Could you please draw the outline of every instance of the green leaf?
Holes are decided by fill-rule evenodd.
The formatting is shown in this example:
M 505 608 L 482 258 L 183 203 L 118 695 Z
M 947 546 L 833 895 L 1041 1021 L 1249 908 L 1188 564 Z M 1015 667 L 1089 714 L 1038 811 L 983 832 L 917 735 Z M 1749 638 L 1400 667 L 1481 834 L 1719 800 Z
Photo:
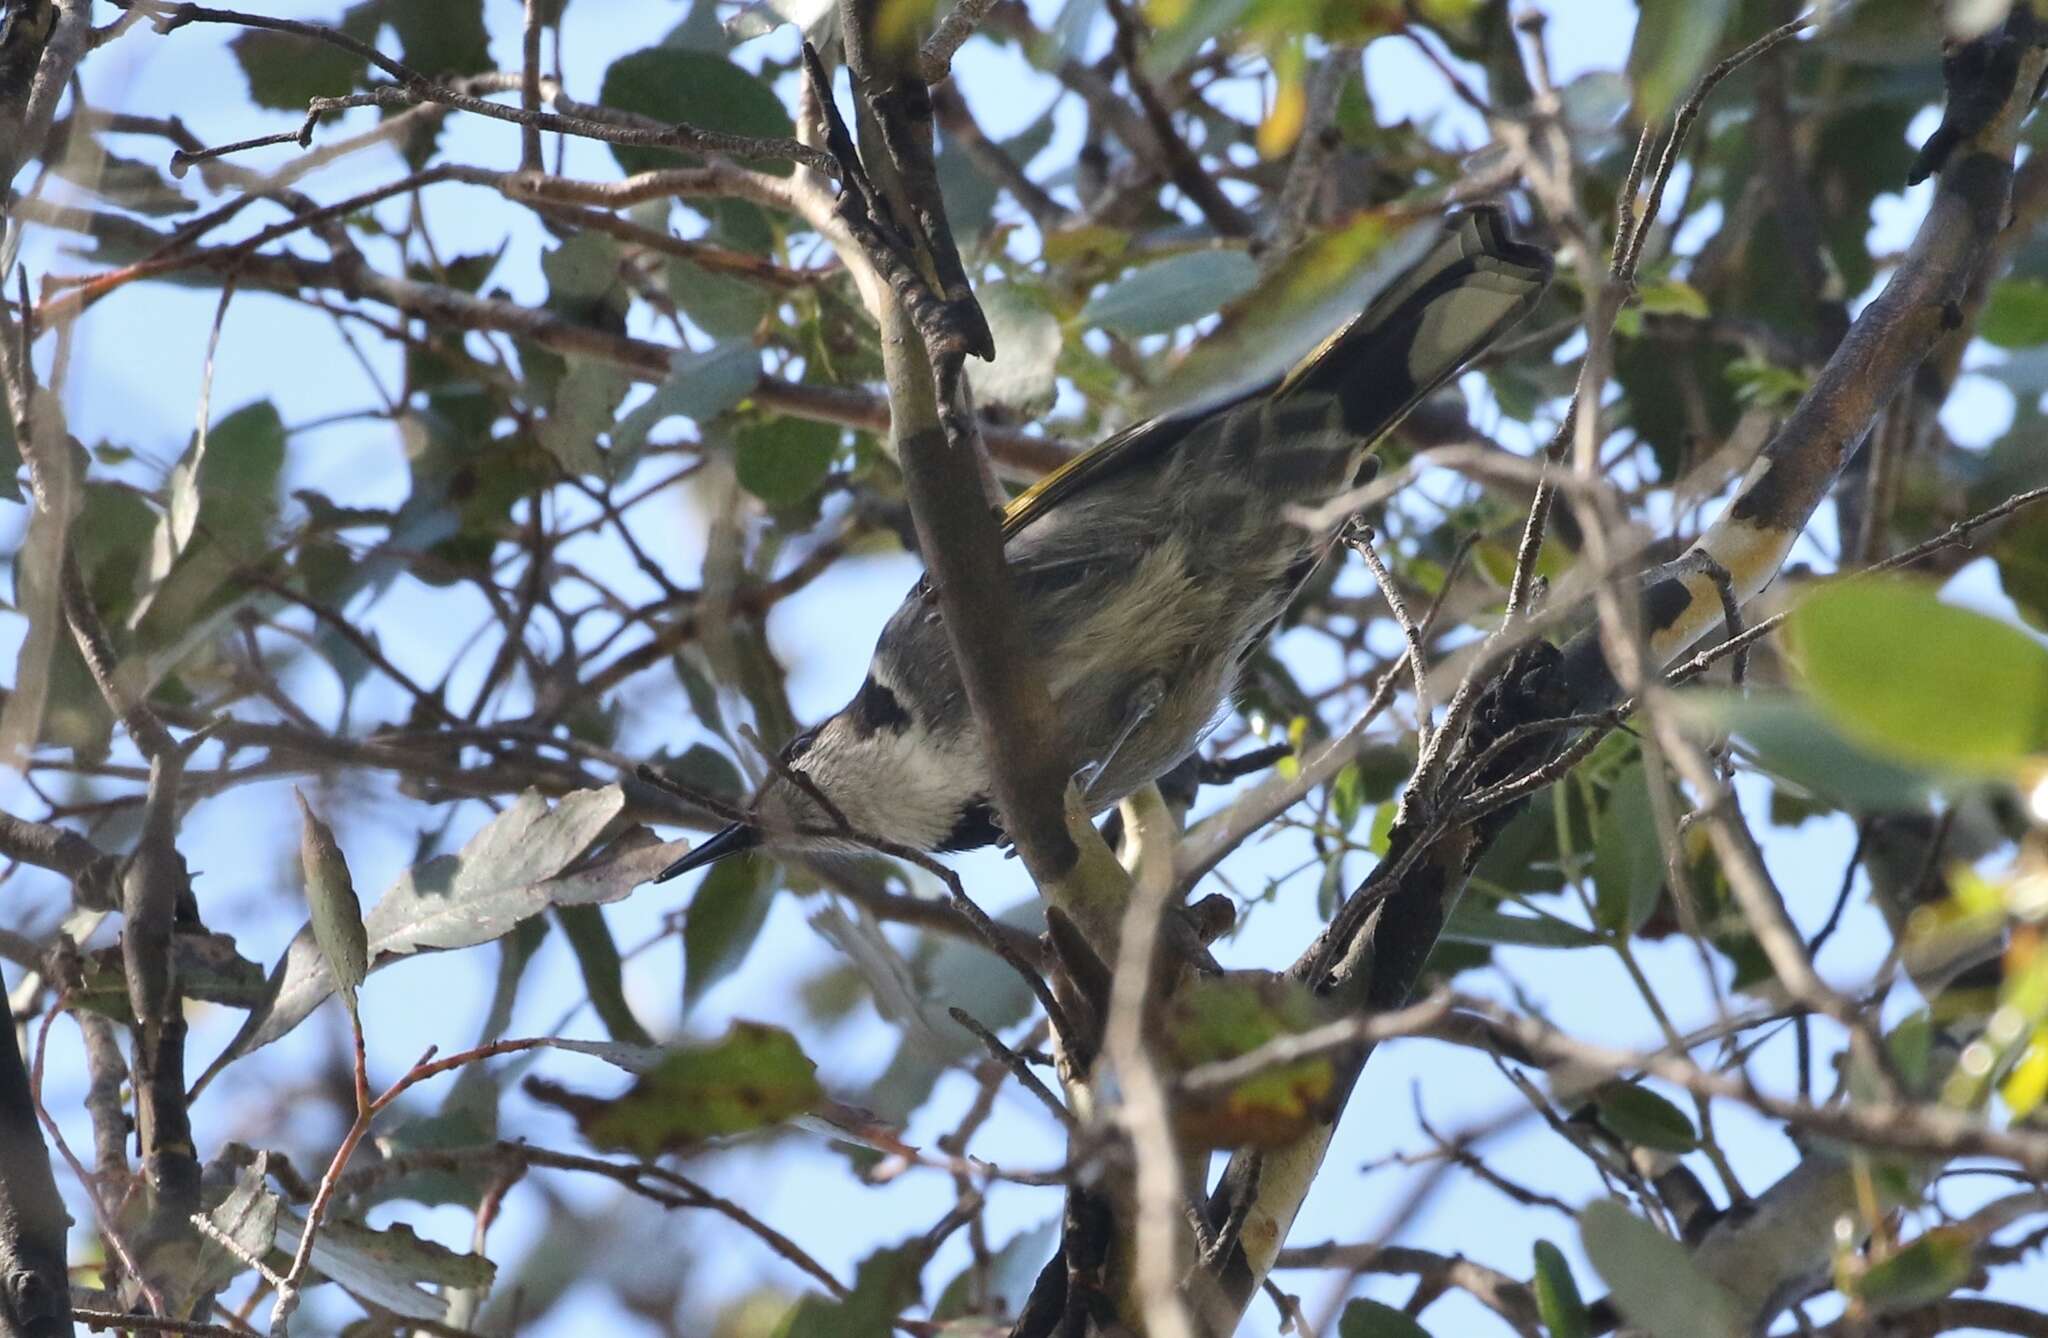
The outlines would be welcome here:
M 1574 949 L 1599 946 L 1604 942 L 1600 936 L 1562 919 L 1547 915 L 1510 915 L 1483 904 L 1478 896 L 1470 895 L 1463 898 L 1447 918 L 1441 935 L 1443 939 L 1472 944 Z
M 984 174 L 972 155 L 952 136 L 945 137 L 936 156 L 935 167 L 949 223 L 962 242 L 981 233 L 989 225 L 1000 190 L 999 183 Z M 997 144 L 1010 161 L 1024 168 L 1049 144 L 1056 124 L 1050 108 L 1022 130 Z M 1000 335 L 996 346 L 1002 350 Z
M 263 967 L 237 953 L 234 937 L 219 933 L 187 931 L 172 935 L 172 955 L 180 991 L 187 999 L 242 1009 L 259 1009 L 270 995 Z M 132 1026 L 134 1019 L 121 947 L 117 944 L 83 953 L 81 979 L 70 993 L 76 1004 Z
M 246 78 L 251 100 L 261 107 L 304 113 L 311 98 L 341 96 L 355 87 L 369 68 L 366 59 L 333 44 L 289 33 L 251 29 L 241 32 L 228 43 Z M 350 30 L 363 25 L 344 23 L 342 29 L 359 38 L 374 37 L 374 26 L 368 33 Z
M 1357 763 L 1347 763 L 1339 772 L 1331 786 L 1330 795 L 1332 815 L 1339 833 L 1348 833 L 1355 824 L 1363 808 L 1363 779 Z
M 352 1014 L 355 1007 L 355 993 L 368 974 L 368 944 L 359 901 L 343 855 L 328 825 L 314 814 L 301 791 L 293 787 L 301 815 L 301 859 L 313 933 L 330 972 Z
M 234 553 L 247 554 L 260 551 L 277 508 L 277 487 L 285 452 L 285 432 L 276 407 L 266 400 L 246 405 L 214 423 L 204 437 L 196 436 L 182 459 L 173 467 L 168 481 L 169 503 L 150 572 L 159 579 L 168 574 L 172 561 L 191 547 L 202 527 L 207 538 Z
M 1769 409 L 1789 406 L 1805 393 L 1811 380 L 1802 370 L 1777 366 L 1765 359 L 1745 357 L 1732 360 L 1725 366 L 1725 373 L 1739 403 L 1761 409 Z
M 769 863 L 751 855 L 717 862 L 701 882 L 685 914 L 683 933 L 684 977 L 683 1002 L 687 1012 L 709 988 L 740 967 L 767 916 L 774 893 L 768 879 Z
M 921 1025 L 898 1027 L 899 1043 L 886 1068 L 860 1097 L 861 1104 L 892 1120 L 906 1120 L 931 1093 L 934 1083 L 963 1056 L 980 1053 L 979 1042 L 952 1019 L 947 1009 L 958 1006 L 989 1028 L 1000 1031 L 1024 1019 L 1034 1009 L 1032 994 L 1015 972 L 1001 966 L 984 945 L 951 935 L 921 934 L 910 956 L 913 974 L 922 994 Z M 994 915 L 998 923 L 1039 933 L 1045 925 L 1037 896 L 1033 895 L 1004 907 Z
M 1753 748 L 1763 769 L 1844 807 L 1867 813 L 1911 807 L 1921 801 L 1930 790 L 1933 778 L 1851 743 L 1812 703 L 1781 695 L 1742 697 L 1713 690 L 1694 690 L 1679 695 L 1686 711 L 1698 725 L 1735 734 Z
M 741 486 L 772 507 L 792 506 L 809 498 L 827 477 L 843 431 L 836 425 L 789 417 L 775 417 L 744 426 L 736 436 L 735 473 Z
M 603 80 L 600 99 L 606 106 L 700 129 L 764 137 L 792 137 L 794 123 L 769 83 L 718 54 L 662 45 L 631 53 L 612 63 Z M 695 161 L 695 157 L 670 150 L 611 144 L 610 148 L 623 171 L 631 174 Z M 753 163 L 753 169 L 786 176 L 788 163 Z
M 773 304 L 770 293 L 761 285 L 735 274 L 701 265 L 677 256 L 668 262 L 666 284 L 671 300 L 702 330 L 717 339 L 751 337 Z
M 1414 1319 L 1398 1309 L 1367 1298 L 1357 1298 L 1348 1302 L 1339 1320 L 1337 1338 L 1430 1338 L 1428 1332 Z
M 483 17 L 483 0 L 437 0 L 429 6 L 414 0 L 383 0 L 381 11 L 396 32 L 406 63 L 430 78 L 472 74 L 495 68 L 489 54 L 489 39 Z
M 1641 0 L 1641 12 L 1628 62 L 1628 72 L 1635 91 L 1636 120 L 1648 126 L 1667 115 L 1714 58 L 1732 10 L 1731 0 Z
M 988 1262 L 988 1279 L 991 1299 L 998 1303 L 997 1314 L 1020 1315 L 1036 1278 L 1059 1242 L 1060 1220 L 1056 1215 L 1033 1227 L 1020 1230 L 997 1250 Z M 940 1321 L 966 1315 L 975 1266 L 970 1264 L 948 1284 L 933 1307 L 933 1318 Z
M 1591 1326 L 1587 1312 L 1568 1264 L 1559 1248 L 1548 1240 L 1539 1240 L 1534 1247 L 1534 1274 L 1533 1287 L 1540 1317 L 1551 1338 L 1589 1338 Z
M 1829 583 L 1804 601 L 1790 617 L 1794 651 L 1810 693 L 1851 738 L 1884 752 L 1925 764 L 1967 772 L 1997 771 L 2048 745 L 2048 650 L 2018 630 L 1987 616 L 1945 604 L 1930 585 L 1903 580 L 1861 579 Z
M 1643 765 L 1634 761 L 1615 777 L 1596 831 L 1592 872 L 1596 895 L 1596 909 L 1599 925 L 1611 931 L 1634 934 L 1656 910 L 1665 880 L 1664 860 Z
M 1143 47 L 1142 68 L 1148 78 L 1156 79 L 1171 78 L 1211 38 L 1220 38 L 1236 29 L 1255 0 L 1186 0 L 1178 4 L 1149 6 L 1153 13 L 1171 13 L 1176 17 L 1157 30 Z
M 918 1299 L 919 1252 L 914 1244 L 877 1250 L 860 1263 L 851 1295 L 837 1302 L 811 1295 L 794 1308 L 775 1338 L 892 1338 L 895 1318 Z
M 1109 284 L 1086 304 L 1079 317 L 1082 325 L 1099 326 L 1132 336 L 1168 332 L 1207 316 L 1251 288 L 1257 278 L 1257 264 L 1241 250 L 1201 250 L 1168 257 L 1137 268 Z
M 1641 310 L 1646 313 L 1674 315 L 1703 320 L 1712 314 L 1705 296 L 1691 285 L 1680 279 L 1667 277 L 1642 285 L 1637 295 Z
M 755 1023 L 736 1022 L 718 1042 L 673 1050 L 624 1095 L 609 1100 L 576 1094 L 536 1079 L 526 1081 L 527 1092 L 539 1100 L 570 1112 L 593 1145 L 649 1158 L 714 1139 L 755 1131 L 810 1110 L 823 1095 L 813 1065 L 787 1031 Z
M 576 301 L 587 302 L 601 297 L 621 285 L 620 270 L 622 254 L 618 243 L 607 235 L 582 231 L 541 256 L 541 267 L 548 282 L 550 302 Z
M 653 1045 L 653 1039 L 636 1019 L 623 993 L 622 959 L 601 907 L 593 905 L 556 906 L 554 913 L 576 956 L 594 1010 L 615 1041 L 642 1046 Z
M 1690 1118 L 1675 1105 L 1654 1091 L 1634 1083 L 1618 1082 L 1603 1087 L 1594 1097 L 1599 1123 L 1624 1143 L 1653 1150 L 1681 1154 L 1692 1151 L 1698 1144 L 1698 1137 Z
M 1967 1282 L 1976 1268 L 1977 1235 L 1963 1226 L 1934 1227 L 1864 1272 L 1853 1286 L 1853 1294 L 1878 1311 L 1900 1310 L 1940 1300 Z
M 2003 591 L 2014 603 L 2023 618 L 2038 631 L 2048 632 L 2048 512 L 2037 512 L 2033 515 L 2015 519 L 2005 527 L 1991 549 Z
M 1587 1254 L 1612 1291 L 1612 1299 L 1626 1319 L 1655 1338 L 1746 1338 L 1749 1328 L 1730 1293 L 1699 1271 L 1685 1248 L 1611 1198 L 1591 1203 L 1580 1215 L 1582 1238 Z
M 2010 349 L 2030 347 L 2048 342 L 2048 281 L 2032 277 L 2016 277 L 2003 280 L 1993 286 L 1977 328 L 1978 335 L 1995 346 Z

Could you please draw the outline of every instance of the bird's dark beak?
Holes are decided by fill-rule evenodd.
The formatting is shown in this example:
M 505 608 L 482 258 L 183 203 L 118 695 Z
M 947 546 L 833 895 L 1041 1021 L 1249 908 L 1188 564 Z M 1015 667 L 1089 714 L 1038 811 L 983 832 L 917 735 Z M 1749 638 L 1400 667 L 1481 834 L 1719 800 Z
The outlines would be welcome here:
M 661 872 L 653 881 L 660 883 L 728 857 L 756 848 L 763 841 L 759 830 L 744 824 L 734 823 L 711 835 Z

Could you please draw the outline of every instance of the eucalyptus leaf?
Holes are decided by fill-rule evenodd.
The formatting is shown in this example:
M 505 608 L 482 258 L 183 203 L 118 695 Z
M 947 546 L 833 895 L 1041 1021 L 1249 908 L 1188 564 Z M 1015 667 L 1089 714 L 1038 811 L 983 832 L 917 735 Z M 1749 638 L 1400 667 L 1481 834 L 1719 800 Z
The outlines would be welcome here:
M 328 1218 L 315 1233 L 310 1256 L 313 1269 L 357 1297 L 403 1318 L 438 1322 L 444 1317 L 446 1301 L 424 1289 L 429 1286 L 487 1287 L 495 1275 L 495 1265 L 482 1255 L 456 1252 L 418 1235 L 409 1226 L 398 1224 L 379 1230 L 343 1219 Z M 277 1247 L 294 1253 L 306 1225 L 302 1211 L 286 1206 L 276 1215 Z
M 684 963 L 683 1001 L 686 1012 L 713 986 L 741 966 L 767 916 L 774 892 L 767 876 L 771 867 L 767 860 L 751 855 L 717 862 L 700 883 L 685 914 L 682 938 Z
M 1792 613 L 1789 628 L 1805 684 L 1829 717 L 1857 742 L 1911 762 L 1968 772 L 1999 771 L 2048 746 L 2048 647 L 1996 619 L 1942 602 L 1931 585 L 1900 579 L 1859 579 L 1829 583 L 1805 599 Z
M 1627 67 L 1635 92 L 1636 120 L 1651 125 L 1667 115 L 1714 59 L 1733 8 L 1732 0 L 1640 0 L 1640 15 Z
M 1548 1240 L 1539 1240 L 1534 1247 L 1534 1274 L 1533 1287 L 1540 1317 L 1551 1338 L 1590 1338 L 1591 1327 L 1590 1320 L 1569 1266 L 1559 1248 Z
M 652 1158 L 666 1151 L 693 1147 L 707 1140 L 755 1131 L 809 1110 L 823 1095 L 813 1065 L 787 1031 L 755 1023 L 737 1021 L 719 1041 L 670 1050 L 624 1094 L 615 1098 L 591 1098 L 530 1077 L 525 1085 L 530 1096 L 571 1113 L 587 1138 L 597 1146 Z
M 700 129 L 772 138 L 792 138 L 795 129 L 785 106 L 769 84 L 717 53 L 665 45 L 633 52 L 616 60 L 605 73 L 600 99 L 606 106 Z M 693 156 L 666 149 L 614 144 L 609 146 L 623 171 L 636 174 L 695 160 Z M 763 162 L 753 168 L 785 176 L 791 168 L 785 163 Z
M 1656 910 L 1665 881 L 1665 865 L 1643 765 L 1634 761 L 1614 777 L 1596 831 L 1592 871 L 1599 922 L 1606 929 L 1633 935 Z
M 1356 1298 L 1348 1302 L 1337 1326 L 1338 1338 L 1430 1338 L 1429 1332 L 1415 1319 L 1398 1309 L 1368 1298 Z
M 237 1173 L 234 1186 L 222 1201 L 203 1215 L 213 1234 L 202 1235 L 195 1275 L 187 1281 L 193 1295 L 216 1291 L 249 1268 L 246 1259 L 266 1260 L 273 1247 L 282 1199 L 267 1186 L 269 1152 L 260 1152 Z M 225 1237 L 226 1245 L 213 1236 Z
M 993 335 L 997 356 L 993 363 L 969 362 L 968 374 L 977 402 L 1004 405 L 1028 414 L 1049 407 L 1056 391 L 1056 367 L 1064 342 L 1058 321 L 1033 291 L 1013 283 L 986 285 L 977 293 Z
M 368 974 L 368 942 L 360 904 L 344 857 L 328 825 L 314 814 L 301 791 L 293 790 L 301 815 L 301 860 L 314 937 L 339 992 L 353 1012 L 356 991 Z
M 651 878 L 683 851 L 684 844 L 641 840 L 622 844 L 592 861 L 583 860 L 621 819 L 624 792 L 615 785 L 572 793 L 552 807 L 535 791 L 528 791 L 473 836 L 459 854 L 434 857 L 404 872 L 364 918 L 372 970 L 416 952 L 462 948 L 493 940 L 552 905 L 596 904 L 619 899 Z M 202 1085 L 227 1063 L 290 1032 L 334 990 L 334 978 L 308 927 L 299 933 L 274 971 L 270 1006 L 255 1012 L 201 1081 Z
M 1168 332 L 1212 314 L 1228 302 L 1249 290 L 1257 279 L 1257 265 L 1248 255 L 1236 250 L 1202 250 L 1172 256 L 1138 267 L 1110 284 L 1088 302 L 1080 314 L 1081 323 L 1111 329 L 1128 336 Z

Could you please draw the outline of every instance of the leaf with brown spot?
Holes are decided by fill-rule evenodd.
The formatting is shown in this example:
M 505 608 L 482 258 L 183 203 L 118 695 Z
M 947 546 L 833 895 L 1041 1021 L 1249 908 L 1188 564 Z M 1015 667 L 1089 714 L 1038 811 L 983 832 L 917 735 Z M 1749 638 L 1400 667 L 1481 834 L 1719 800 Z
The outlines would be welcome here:
M 1306 1030 L 1320 1020 L 1312 998 L 1300 984 L 1267 974 L 1246 972 L 1192 982 L 1171 1003 L 1165 1033 L 1166 1056 L 1178 1071 L 1240 1056 L 1277 1037 Z M 1319 1057 L 1275 1068 L 1224 1091 L 1184 1094 L 1175 1112 L 1176 1130 L 1185 1147 L 1277 1146 L 1296 1139 L 1323 1116 L 1335 1077 L 1331 1060 Z

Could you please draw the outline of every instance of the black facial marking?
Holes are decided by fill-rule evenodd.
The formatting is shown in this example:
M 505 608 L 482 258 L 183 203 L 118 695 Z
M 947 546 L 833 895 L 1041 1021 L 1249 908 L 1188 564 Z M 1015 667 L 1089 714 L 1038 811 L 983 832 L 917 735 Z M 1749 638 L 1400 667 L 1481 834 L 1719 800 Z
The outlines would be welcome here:
M 996 821 L 994 809 L 986 798 L 977 797 L 969 802 L 960 812 L 952 828 L 936 848 L 941 854 L 979 848 L 1002 840 L 1005 834 Z
M 883 729 L 900 733 L 914 722 L 893 691 L 870 676 L 864 682 L 852 704 L 850 716 L 857 730 L 864 735 L 871 735 Z

